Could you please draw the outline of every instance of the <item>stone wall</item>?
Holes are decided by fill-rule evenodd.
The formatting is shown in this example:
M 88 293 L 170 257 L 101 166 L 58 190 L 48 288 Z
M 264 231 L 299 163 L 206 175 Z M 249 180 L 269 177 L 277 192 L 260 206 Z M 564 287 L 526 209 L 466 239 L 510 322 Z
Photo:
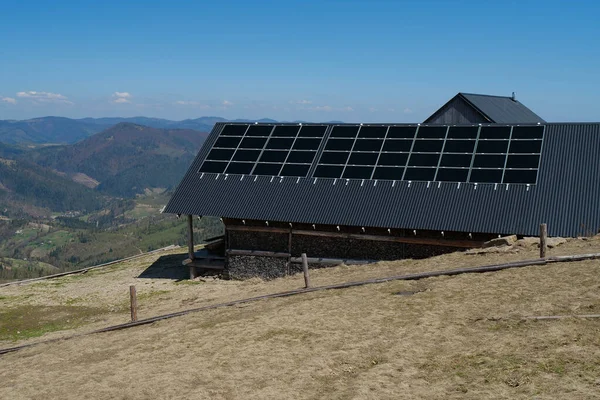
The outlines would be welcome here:
M 410 244 L 391 242 L 303 235 L 293 235 L 291 257 L 298 257 L 304 252 L 310 257 L 367 260 L 391 260 L 411 258 L 418 259 L 462 250 L 460 248 L 440 246 Z M 287 258 L 275 257 L 240 256 L 228 256 L 228 268 L 230 276 L 234 279 L 245 279 L 251 277 L 260 277 L 264 279 L 271 279 L 302 272 L 302 267 L 298 264 L 289 264 Z M 284 233 L 259 232 L 229 231 L 229 249 L 254 250 L 280 252 L 288 252 L 289 235 Z M 310 268 L 318 267 L 311 264 Z
M 290 267 L 287 258 L 277 257 L 267 257 L 230 255 L 227 261 L 229 277 L 232 279 L 246 279 L 254 277 L 259 277 L 268 280 L 286 276 L 291 274 Z
M 410 258 L 424 258 L 459 250 L 453 247 L 409 244 L 403 243 L 329 237 L 321 237 L 305 235 L 292 235 L 292 257 L 298 257 L 304 252 L 310 257 L 358 259 L 391 260 Z M 234 231 L 229 231 L 229 249 L 256 250 L 279 252 L 288 252 L 289 235 L 281 233 Z

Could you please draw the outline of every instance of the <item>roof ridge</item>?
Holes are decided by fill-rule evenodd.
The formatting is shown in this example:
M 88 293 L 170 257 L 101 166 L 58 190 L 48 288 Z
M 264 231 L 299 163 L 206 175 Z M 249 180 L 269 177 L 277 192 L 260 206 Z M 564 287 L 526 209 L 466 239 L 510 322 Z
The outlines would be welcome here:
M 512 96 L 503 96 L 495 95 L 483 94 L 473 93 L 463 92 L 459 92 L 459 94 L 464 96 L 465 95 L 477 96 L 486 97 L 505 98 L 512 99 Z M 516 102 L 516 99 L 515 100 Z

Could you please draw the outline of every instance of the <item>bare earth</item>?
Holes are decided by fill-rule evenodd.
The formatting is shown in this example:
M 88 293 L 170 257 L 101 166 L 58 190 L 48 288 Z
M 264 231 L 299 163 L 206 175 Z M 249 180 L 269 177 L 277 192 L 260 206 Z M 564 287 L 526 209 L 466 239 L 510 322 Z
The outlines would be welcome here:
M 160 398 L 187 399 L 419 399 L 486 398 L 585 399 L 600 398 L 600 319 L 523 320 L 524 316 L 549 315 L 600 314 L 600 261 L 587 261 L 405 282 L 396 282 L 312 293 L 197 313 L 123 331 L 91 335 L 32 347 L 0 357 L 0 399 L 156 399 Z M 26 285 L 0 288 L 0 348 L 65 336 L 128 321 L 128 286 L 137 285 L 140 318 L 302 287 L 301 275 L 268 282 L 257 280 L 243 282 L 215 280 L 193 283 L 178 280 L 186 275 L 179 265 L 182 257 L 166 253 L 134 260 L 84 274 Z M 408 273 L 490 264 L 538 257 L 536 248 L 521 248 L 515 253 L 469 255 L 456 253 L 421 261 L 409 260 L 310 271 L 314 286 Z M 600 237 L 589 240 L 574 240 L 549 251 L 550 255 L 600 252 Z

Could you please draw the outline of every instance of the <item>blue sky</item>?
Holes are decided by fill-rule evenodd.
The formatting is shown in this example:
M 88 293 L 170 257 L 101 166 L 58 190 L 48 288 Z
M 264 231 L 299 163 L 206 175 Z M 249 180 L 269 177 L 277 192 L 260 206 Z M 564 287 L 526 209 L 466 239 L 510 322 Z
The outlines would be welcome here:
M 73 117 L 128 116 L 140 115 L 176 119 L 215 115 L 231 118 L 271 118 L 282 120 L 390 122 L 421 121 L 459 91 L 506 95 L 515 90 L 518 99 L 549 121 L 600 121 L 600 6 L 597 1 L 431 1 L 176 1 L 54 1 L 0 0 L 0 119 L 19 119 L 48 115 Z

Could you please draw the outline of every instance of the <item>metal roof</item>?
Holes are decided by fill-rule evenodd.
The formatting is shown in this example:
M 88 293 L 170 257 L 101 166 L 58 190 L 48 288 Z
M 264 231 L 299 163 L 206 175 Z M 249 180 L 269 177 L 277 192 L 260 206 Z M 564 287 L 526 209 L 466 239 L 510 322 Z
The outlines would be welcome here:
M 544 123 L 545 121 L 524 105 L 517 100 L 510 97 L 464 93 L 459 94 L 481 112 L 489 118 L 492 122 L 499 123 Z
M 531 110 L 520 102 L 512 97 L 487 95 L 481 94 L 464 93 L 460 92 L 447 103 L 425 120 L 426 124 L 448 104 L 455 100 L 457 97 L 464 100 L 491 123 L 517 124 L 538 123 L 545 123 L 545 121 Z
M 318 224 L 328 224 L 373 227 L 507 234 L 538 235 L 540 223 L 547 223 L 550 236 L 577 236 L 597 232 L 600 227 L 600 157 L 600 123 L 576 124 L 546 124 L 538 180 L 536 185 L 506 184 L 483 184 L 440 182 L 423 182 L 328 179 L 232 175 L 197 173 L 224 124 L 217 124 L 166 207 L 164 212 L 177 214 L 210 215 L 231 218 Z

